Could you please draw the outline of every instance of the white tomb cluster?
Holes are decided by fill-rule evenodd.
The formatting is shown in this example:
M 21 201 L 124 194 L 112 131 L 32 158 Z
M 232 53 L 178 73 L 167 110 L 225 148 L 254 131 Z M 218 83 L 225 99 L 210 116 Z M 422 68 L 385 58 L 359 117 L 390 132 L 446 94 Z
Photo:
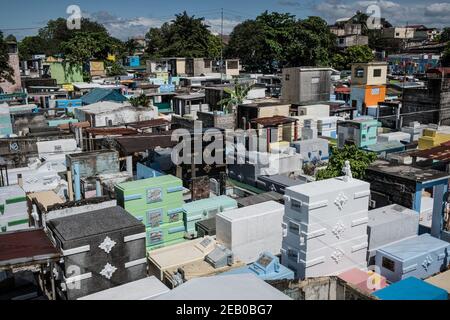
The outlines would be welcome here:
M 335 275 L 352 268 L 356 267 L 364 269 L 367 267 L 366 256 L 368 244 L 367 228 L 368 218 L 368 205 L 370 193 L 370 184 L 352 177 L 350 164 L 347 160 L 343 169 L 345 176 L 291 187 L 286 189 L 285 200 L 285 213 L 283 221 L 282 264 L 296 272 L 296 276 L 302 279 L 312 277 Z

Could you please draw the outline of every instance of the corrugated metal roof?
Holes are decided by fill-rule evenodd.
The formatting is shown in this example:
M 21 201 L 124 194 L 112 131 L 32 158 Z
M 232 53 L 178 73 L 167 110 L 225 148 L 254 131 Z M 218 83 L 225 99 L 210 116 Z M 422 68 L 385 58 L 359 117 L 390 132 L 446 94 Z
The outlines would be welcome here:
M 439 146 L 429 149 L 418 151 L 411 154 L 412 157 L 416 157 L 421 158 L 436 160 L 444 162 L 450 162 L 450 142 L 445 142 L 447 143 L 444 143 Z
M 54 246 L 42 228 L 30 230 L 9 232 L 0 234 L 0 269 L 8 269 L 12 267 L 27 266 L 44 263 L 50 260 L 56 260 L 60 258 L 60 253 Z
M 165 148 L 172 147 L 179 143 L 176 141 L 172 141 L 171 138 L 172 131 L 167 131 L 162 134 L 160 133 L 153 133 L 115 138 L 115 140 L 125 154 L 132 154 L 136 152 L 143 152 L 147 150 L 151 150 L 157 147 Z
M 159 118 L 161 119 L 155 119 L 137 122 L 127 124 L 127 126 L 140 130 L 139 129 L 151 128 L 163 126 L 170 124 L 170 121 L 163 119 Z
M 88 128 L 87 127 L 86 132 L 94 135 L 133 135 L 138 133 L 135 129 L 127 128 L 116 128 L 112 127 L 110 128 Z
M 293 118 L 282 116 L 275 116 L 271 117 L 267 117 L 254 119 L 250 122 L 265 126 L 275 126 L 283 124 L 290 123 L 297 121 L 295 118 Z
M 127 98 L 117 91 L 118 90 L 111 89 L 95 88 L 90 92 L 83 96 L 81 98 L 83 104 L 87 105 L 95 103 L 102 101 L 111 101 L 122 102 L 127 101 Z

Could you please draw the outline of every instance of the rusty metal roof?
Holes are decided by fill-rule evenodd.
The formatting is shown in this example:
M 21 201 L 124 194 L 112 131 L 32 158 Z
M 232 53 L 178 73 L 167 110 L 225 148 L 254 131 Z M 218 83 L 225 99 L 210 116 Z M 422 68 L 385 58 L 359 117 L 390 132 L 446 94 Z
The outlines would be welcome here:
M 143 152 L 147 150 L 151 150 L 157 147 L 165 148 L 172 147 L 179 143 L 171 140 L 171 135 L 173 131 L 167 131 L 162 133 L 153 133 L 114 138 L 123 153 L 127 155 L 132 154 L 136 152 Z
M 107 135 L 105 136 L 112 135 L 132 135 L 137 134 L 137 130 L 130 128 L 120 128 L 108 127 L 106 128 L 87 128 L 86 131 L 87 132 L 94 135 Z
M 388 176 L 395 176 L 399 178 L 408 180 L 413 181 L 417 183 L 426 183 L 440 180 L 449 179 L 450 175 L 444 172 L 430 169 L 415 167 L 408 165 L 402 165 L 393 164 L 388 161 L 384 160 L 376 160 L 372 165 L 368 167 L 367 172 L 368 174 L 372 171 Z
M 69 127 L 77 128 L 81 127 L 82 128 L 86 128 L 90 127 L 90 124 L 87 120 L 86 122 L 70 123 L 71 124 L 67 123 L 58 125 L 58 129 L 59 128 L 63 130 L 67 130 L 71 128 Z
M 275 126 L 290 123 L 297 121 L 295 118 L 293 118 L 282 116 L 272 116 L 274 117 L 269 117 L 259 118 L 251 120 L 251 123 L 255 123 L 264 126 Z
M 59 259 L 61 254 L 55 247 L 47 236 L 43 229 L 33 229 L 29 230 L 8 232 L 0 234 L 0 270 L 34 265 L 45 263 L 49 261 L 54 261 Z
M 450 142 L 446 142 L 436 147 L 424 150 L 422 150 L 412 153 L 411 156 L 414 157 L 429 159 L 436 160 L 444 162 L 450 162 Z
M 155 119 L 137 122 L 127 124 L 127 126 L 131 127 L 135 129 L 139 129 L 152 128 L 164 126 L 170 124 L 170 121 L 160 118 L 159 119 Z

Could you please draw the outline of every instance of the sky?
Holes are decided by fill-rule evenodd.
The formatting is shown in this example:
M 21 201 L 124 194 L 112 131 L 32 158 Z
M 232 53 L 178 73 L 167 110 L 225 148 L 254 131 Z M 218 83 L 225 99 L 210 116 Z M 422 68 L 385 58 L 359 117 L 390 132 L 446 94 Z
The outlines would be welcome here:
M 224 12 L 224 33 L 229 34 L 235 25 L 245 20 L 254 18 L 265 10 L 290 13 L 295 15 L 299 18 L 305 18 L 309 16 L 320 16 L 330 23 L 334 23 L 336 19 L 350 17 L 358 10 L 365 12 L 375 4 L 380 8 L 381 16 L 387 18 L 393 25 L 424 24 L 430 27 L 437 27 L 450 26 L 450 0 L 362 0 L 358 1 L 344 0 L 194 0 L 135 0 L 129 1 L 117 0 L 0 0 L 0 29 L 6 34 L 14 34 L 19 40 L 25 36 L 36 34 L 39 28 L 45 25 L 48 20 L 60 17 L 68 17 L 67 8 L 71 5 L 78 5 L 83 15 L 104 24 L 112 35 L 123 40 L 136 36 L 144 36 L 150 27 L 158 27 L 163 23 L 172 19 L 175 14 L 186 10 L 189 14 L 205 18 L 206 22 L 214 33 L 220 33 L 221 27 L 221 8 Z

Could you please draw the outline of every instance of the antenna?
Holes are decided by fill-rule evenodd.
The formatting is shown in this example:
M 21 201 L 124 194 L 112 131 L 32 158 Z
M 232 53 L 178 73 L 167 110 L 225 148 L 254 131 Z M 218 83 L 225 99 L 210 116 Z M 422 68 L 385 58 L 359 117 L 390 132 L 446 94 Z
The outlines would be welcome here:
M 224 11 L 222 7 L 221 9 L 221 59 L 220 63 L 221 77 L 221 85 L 223 82 L 223 40 L 224 42 L 223 37 L 224 19 Z

